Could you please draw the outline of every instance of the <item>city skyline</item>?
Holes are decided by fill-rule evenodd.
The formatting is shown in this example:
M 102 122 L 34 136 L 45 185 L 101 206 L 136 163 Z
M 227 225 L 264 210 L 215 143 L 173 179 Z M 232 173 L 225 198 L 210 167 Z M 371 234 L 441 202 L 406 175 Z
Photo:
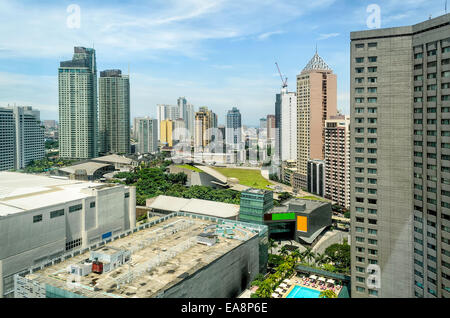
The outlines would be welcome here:
M 283 75 L 288 77 L 289 89 L 293 91 L 295 78 L 313 54 L 317 44 L 319 53 L 338 74 L 338 109 L 349 115 L 350 96 L 348 51 L 349 31 L 368 29 L 366 24 L 368 0 L 356 5 L 346 1 L 323 0 L 309 4 L 296 1 L 269 2 L 250 9 L 234 2 L 223 1 L 212 4 L 200 1 L 175 1 L 164 3 L 151 3 L 146 6 L 130 1 L 122 4 L 112 3 L 100 9 L 95 4 L 79 1 L 81 28 L 67 28 L 66 21 L 72 15 L 67 10 L 71 3 L 47 1 L 31 12 L 35 4 L 1 1 L 0 16 L 12 26 L 20 22 L 20 27 L 15 35 L 1 34 L 6 39 L 0 48 L 0 60 L 9 62 L 0 64 L 0 78 L 4 78 L 0 92 L 0 105 L 29 105 L 41 111 L 42 119 L 57 119 L 57 75 L 55 71 L 58 61 L 68 59 L 74 46 L 95 47 L 99 69 L 121 68 L 127 75 L 130 68 L 131 117 L 148 116 L 156 117 L 155 104 L 175 104 L 178 97 L 185 96 L 196 108 L 206 105 L 218 114 L 219 122 L 223 124 L 228 108 L 235 107 L 241 109 L 244 124 L 257 127 L 259 118 L 273 112 L 273 106 L 281 85 L 275 62 L 279 63 Z M 443 3 L 429 3 L 425 1 L 401 1 L 379 1 L 382 28 L 409 24 L 444 13 Z M 319 26 L 314 17 L 318 14 L 326 17 Z M 105 15 L 111 17 L 108 23 L 103 23 Z M 236 20 L 250 21 L 240 26 Z M 240 14 L 228 15 L 229 9 Z M 34 32 L 36 23 L 41 32 Z M 18 17 L 12 22 L 8 16 Z M 256 109 L 259 116 L 253 116 Z

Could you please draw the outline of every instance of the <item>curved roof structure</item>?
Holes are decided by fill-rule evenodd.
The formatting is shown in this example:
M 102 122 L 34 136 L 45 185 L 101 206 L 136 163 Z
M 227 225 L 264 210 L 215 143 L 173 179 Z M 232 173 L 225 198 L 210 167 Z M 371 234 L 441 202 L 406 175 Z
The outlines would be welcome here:
M 317 50 L 315 54 L 313 57 L 302 71 L 302 73 L 308 72 L 316 70 L 323 71 L 332 71 L 332 70 L 320 56 L 318 55 Z

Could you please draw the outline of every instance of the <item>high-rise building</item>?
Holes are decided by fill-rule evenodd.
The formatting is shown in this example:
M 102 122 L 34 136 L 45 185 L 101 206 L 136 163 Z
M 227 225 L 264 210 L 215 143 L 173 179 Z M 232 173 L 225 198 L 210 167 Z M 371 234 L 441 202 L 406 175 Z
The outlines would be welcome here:
M 169 120 L 174 121 L 179 118 L 181 118 L 178 106 L 168 105 L 162 104 L 158 104 L 157 106 L 157 110 L 158 130 L 158 138 L 160 138 L 161 125 L 161 121 L 165 120 Z
M 262 129 L 266 129 L 267 127 L 267 119 L 265 116 L 263 119 L 262 117 L 259 121 L 260 123 L 260 127 L 258 128 Z
M 132 129 L 133 133 L 133 139 L 137 141 L 138 140 L 139 130 L 139 126 L 138 124 L 139 120 L 144 118 L 146 117 L 135 117 L 133 120 L 133 125 Z
M 199 108 L 199 111 L 195 113 L 195 127 L 194 146 L 198 149 L 206 147 L 212 140 L 213 134 L 213 128 L 217 128 L 217 115 L 205 106 Z
M 97 74 L 95 50 L 91 48 L 75 47 L 72 60 L 61 62 L 58 72 L 59 90 L 59 143 L 60 157 L 64 158 L 85 159 L 93 158 L 98 156 L 98 116 L 97 93 Z
M 325 122 L 325 192 L 324 197 L 336 202 L 341 206 L 348 209 L 350 204 L 350 120 L 350 116 L 339 115 L 337 116 L 333 116 Z
M 173 137 L 173 140 L 186 142 L 187 132 L 185 124 L 185 120 L 184 120 L 180 118 L 174 121 Z
M 450 32 L 450 13 L 412 26 L 351 32 L 351 130 L 351 196 L 350 200 L 351 218 L 352 297 L 450 297 L 450 173 L 450 138 Z
M 186 113 L 185 124 L 190 136 L 190 139 L 193 140 L 194 138 L 195 117 L 194 107 L 192 104 L 188 103 L 186 107 Z
M 294 175 L 293 187 L 297 189 L 302 188 L 306 188 L 307 166 L 308 160 L 313 159 L 324 160 L 324 147 L 325 137 L 324 132 L 325 124 L 325 120 L 331 116 L 336 115 L 337 109 L 337 78 L 332 70 L 316 52 L 312 59 L 297 77 L 297 116 L 298 120 L 297 131 L 298 144 L 297 149 L 297 171 Z
M 266 123 L 267 127 L 267 138 L 268 140 L 273 139 L 275 139 L 275 115 L 267 115 Z
M 169 147 L 173 147 L 173 133 L 174 121 L 170 120 L 162 120 L 160 124 L 160 143 Z
M 43 159 L 45 155 L 44 129 L 41 127 L 39 111 L 31 109 L 33 107 L 8 107 L 0 109 L 0 170 L 19 169 L 25 168 L 28 164 L 35 160 Z
M 325 186 L 325 164 L 323 160 L 312 159 L 308 161 L 307 174 L 307 191 L 311 193 L 315 194 L 319 196 L 324 196 Z
M 297 144 L 298 140 L 297 135 L 298 134 L 297 127 L 298 123 L 297 112 L 297 96 L 296 92 L 288 92 L 287 88 L 283 88 L 280 95 L 281 103 L 281 108 L 280 129 L 282 138 L 281 147 L 281 161 L 296 160 L 297 156 Z
M 275 126 L 276 130 L 275 143 L 275 152 L 276 158 L 280 159 L 281 158 L 282 148 L 282 136 L 281 127 L 282 107 L 281 94 L 276 94 L 275 109 Z
M 138 133 L 137 140 L 138 138 L 137 151 L 140 153 L 154 153 L 158 151 L 158 120 L 147 117 L 143 117 L 141 118 L 137 118 L 136 126 L 138 129 Z
M 238 147 L 242 142 L 242 129 L 241 114 L 239 110 L 235 107 L 228 111 L 227 115 L 226 132 L 226 144 L 231 147 Z
M 129 76 L 122 74 L 121 70 L 108 70 L 100 72 L 99 85 L 99 129 L 100 153 L 130 153 L 130 89 Z
M 177 101 L 178 110 L 179 114 L 179 118 L 184 119 L 188 116 L 186 115 L 187 109 L 187 101 L 185 97 L 179 97 Z

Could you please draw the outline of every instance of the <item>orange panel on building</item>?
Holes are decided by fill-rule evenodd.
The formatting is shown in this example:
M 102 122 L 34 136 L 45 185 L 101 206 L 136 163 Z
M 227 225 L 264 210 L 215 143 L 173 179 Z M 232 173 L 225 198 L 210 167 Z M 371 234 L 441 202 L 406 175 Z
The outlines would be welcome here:
M 297 231 L 307 232 L 307 217 L 305 216 L 297 216 Z

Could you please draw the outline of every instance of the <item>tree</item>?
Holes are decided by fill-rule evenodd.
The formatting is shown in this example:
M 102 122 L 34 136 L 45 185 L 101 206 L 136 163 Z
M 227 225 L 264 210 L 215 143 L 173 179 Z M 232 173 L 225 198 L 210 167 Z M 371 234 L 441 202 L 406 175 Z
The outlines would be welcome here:
M 311 247 L 307 247 L 305 251 L 302 254 L 303 259 L 307 261 L 308 264 L 310 264 L 311 260 L 314 259 L 315 255 L 315 253 L 313 252 Z
M 269 238 L 269 248 L 272 255 L 272 249 L 277 246 L 277 244 L 275 240 L 271 238 Z
M 280 193 L 278 197 L 280 201 L 284 201 L 293 197 L 292 196 L 290 193 L 286 192 L 281 192 L 283 193 Z
M 320 292 L 319 298 L 337 298 L 337 296 L 335 292 L 331 290 L 325 290 Z
M 270 277 L 262 282 L 256 292 L 257 296 L 260 298 L 270 298 L 273 292 L 273 287 L 274 283 L 272 279 Z
M 315 258 L 315 264 L 319 266 L 323 265 L 329 262 L 329 257 L 325 254 L 320 254 L 318 253 Z
M 325 253 L 330 259 L 334 264 L 337 269 L 347 272 L 350 266 L 350 245 L 348 245 L 346 241 L 344 244 L 334 244 L 325 249 Z

